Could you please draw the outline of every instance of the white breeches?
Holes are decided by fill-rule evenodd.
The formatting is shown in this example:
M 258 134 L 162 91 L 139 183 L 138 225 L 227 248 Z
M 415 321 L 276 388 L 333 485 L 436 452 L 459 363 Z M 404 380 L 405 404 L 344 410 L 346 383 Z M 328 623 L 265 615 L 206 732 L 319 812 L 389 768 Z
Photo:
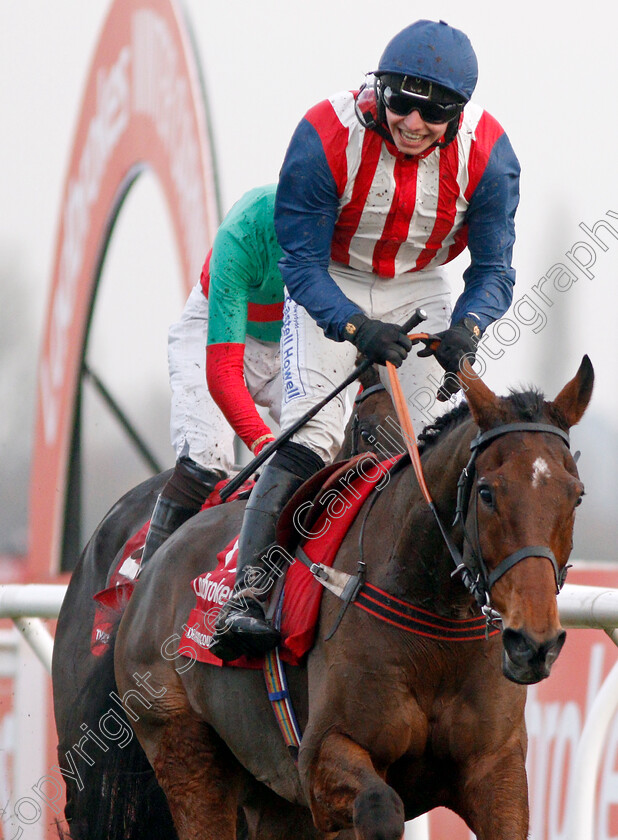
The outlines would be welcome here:
M 349 341 L 337 342 L 325 337 L 322 331 L 304 309 L 286 296 L 281 347 L 284 398 L 281 415 L 281 427 L 284 431 L 344 380 L 356 364 L 357 350 Z M 417 332 L 437 332 L 448 328 L 451 313 L 450 290 L 444 273 L 438 269 L 386 279 L 331 263 L 329 273 L 348 298 L 359 306 L 368 317 L 402 325 L 419 306 L 426 311 L 428 318 L 417 328 Z M 414 430 L 417 435 L 423 427 L 452 406 L 450 402 L 438 403 L 434 395 L 445 372 L 434 357 L 418 358 L 416 354 L 424 345 L 414 347 L 398 371 L 403 392 L 406 398 Z M 332 400 L 292 437 L 293 441 L 304 444 L 330 463 L 342 444 L 345 424 L 345 392 Z M 380 376 L 386 388 L 390 391 L 387 368 L 380 365 Z M 350 387 L 353 396 L 359 387 L 355 384 Z
M 208 325 L 208 303 L 198 283 L 192 290 L 179 321 L 170 326 L 168 337 L 168 361 L 172 393 L 170 426 L 171 440 L 177 456 L 188 455 L 201 466 L 229 473 L 234 461 L 234 432 L 208 391 L 205 366 Z M 281 399 L 280 350 L 278 343 L 261 342 L 247 335 L 244 356 L 244 374 L 247 387 L 255 403 L 268 408 L 275 422 L 279 422 Z

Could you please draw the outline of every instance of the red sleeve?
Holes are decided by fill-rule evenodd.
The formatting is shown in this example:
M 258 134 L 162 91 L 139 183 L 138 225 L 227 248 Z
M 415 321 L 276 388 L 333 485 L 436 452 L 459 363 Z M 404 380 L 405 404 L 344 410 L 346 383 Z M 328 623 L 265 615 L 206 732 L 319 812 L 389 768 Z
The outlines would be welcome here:
M 213 398 L 236 433 L 250 450 L 255 443 L 254 454 L 258 454 L 265 443 L 273 439 L 272 432 L 257 412 L 254 402 L 247 388 L 244 376 L 244 344 L 234 343 L 209 344 L 206 349 L 206 375 L 208 388 Z
M 206 299 L 208 299 L 209 288 L 210 280 L 210 264 L 212 253 L 212 247 L 208 253 L 205 260 L 202 270 L 200 280 L 203 294 Z

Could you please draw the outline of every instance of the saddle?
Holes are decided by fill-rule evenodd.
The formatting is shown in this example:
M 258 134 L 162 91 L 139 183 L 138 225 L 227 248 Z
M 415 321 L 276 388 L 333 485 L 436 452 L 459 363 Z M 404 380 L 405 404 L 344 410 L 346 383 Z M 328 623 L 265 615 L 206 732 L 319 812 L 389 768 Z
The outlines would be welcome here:
M 288 643 L 282 653 L 283 660 L 297 665 L 313 642 L 315 624 L 323 589 L 304 565 L 293 562 L 298 548 L 303 543 L 305 554 L 314 562 L 331 565 L 341 542 L 368 493 L 386 479 L 390 465 L 381 461 L 372 453 L 363 453 L 343 462 L 337 462 L 324 468 L 301 486 L 282 511 L 277 528 L 277 543 L 284 551 L 290 564 L 286 577 L 286 596 L 281 615 L 282 627 L 288 634 Z M 222 661 L 208 652 L 214 619 L 222 604 L 231 594 L 234 584 L 237 539 L 233 541 L 217 555 L 218 566 L 193 581 L 197 602 L 186 624 L 180 651 L 189 657 L 220 666 Z M 113 632 L 134 590 L 140 570 L 141 555 L 149 525 L 147 521 L 125 544 L 116 562 L 112 564 L 106 588 L 94 595 L 96 606 L 91 638 L 91 654 L 101 657 L 108 648 Z M 203 509 L 222 503 L 219 493 L 222 481 L 205 503 Z M 242 667 L 261 667 L 261 661 L 242 658 L 231 664 Z M 225 502 L 245 496 L 253 483 L 244 486 Z
M 348 502 L 348 498 L 358 498 L 358 493 L 348 485 L 360 477 L 359 470 L 360 461 L 364 464 L 368 461 L 379 464 L 378 458 L 372 453 L 362 453 L 342 462 L 337 462 L 325 467 L 301 485 L 283 509 L 277 525 L 277 543 L 293 556 L 300 542 L 310 533 L 321 516 L 327 513 L 336 517 L 351 506 L 352 502 Z
M 323 589 L 308 567 L 314 562 L 331 567 L 343 539 L 368 495 L 388 479 L 391 462 L 380 462 L 373 454 L 363 454 L 343 463 L 337 463 L 324 469 L 299 488 L 281 514 L 278 527 L 278 547 L 288 562 L 282 598 L 277 604 L 275 619 L 281 630 L 282 642 L 280 649 L 281 661 L 298 666 L 312 646 Z M 234 540 L 217 555 L 218 565 L 214 570 L 204 573 L 193 581 L 196 603 L 184 628 L 179 650 L 184 656 L 218 666 L 261 668 L 263 660 L 243 657 L 225 664 L 208 650 L 214 629 L 214 622 L 219 610 L 233 590 L 238 540 Z M 295 562 L 295 557 L 301 550 L 305 558 L 304 562 Z

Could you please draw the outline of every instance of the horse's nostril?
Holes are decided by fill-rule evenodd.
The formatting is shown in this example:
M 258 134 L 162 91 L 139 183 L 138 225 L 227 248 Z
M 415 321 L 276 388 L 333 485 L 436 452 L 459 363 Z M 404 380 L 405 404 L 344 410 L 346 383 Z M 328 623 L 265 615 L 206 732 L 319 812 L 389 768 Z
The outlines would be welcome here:
M 546 664 L 550 668 L 557 658 L 563 646 L 566 639 L 566 631 L 561 630 L 552 641 L 543 646 L 544 650 Z
M 550 640 L 540 643 L 536 642 L 524 632 L 507 628 L 503 632 L 503 644 L 504 650 L 512 666 L 518 669 L 522 669 L 520 676 L 525 672 L 529 671 L 539 675 L 538 678 L 543 678 L 548 675 L 563 646 L 567 633 L 562 629 Z
M 536 652 L 536 648 L 527 635 L 519 631 L 514 630 L 510 628 L 506 628 L 503 632 L 503 645 L 512 661 L 522 663 L 529 661 Z

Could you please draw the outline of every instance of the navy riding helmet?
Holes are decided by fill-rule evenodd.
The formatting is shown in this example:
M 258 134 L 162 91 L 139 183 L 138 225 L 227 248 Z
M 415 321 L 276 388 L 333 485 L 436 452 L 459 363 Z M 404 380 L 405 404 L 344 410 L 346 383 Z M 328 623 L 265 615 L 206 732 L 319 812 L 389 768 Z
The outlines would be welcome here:
M 437 22 L 426 20 L 418 20 L 393 37 L 384 50 L 377 69 L 374 73 L 377 77 L 387 74 L 416 77 L 432 82 L 455 93 L 466 103 L 471 97 L 478 79 L 478 66 L 476 56 L 468 37 L 461 31 L 450 26 L 443 21 Z
M 459 117 L 464 105 L 471 97 L 477 83 L 478 67 L 476 56 L 468 37 L 462 32 L 441 21 L 419 20 L 395 35 L 387 45 L 380 59 L 378 68 L 373 71 L 375 100 L 372 107 L 365 108 L 364 100 L 370 91 L 361 89 L 357 102 L 357 115 L 363 125 L 389 137 L 385 115 L 386 107 L 398 114 L 405 114 L 417 107 L 426 122 L 448 122 L 443 142 L 436 144 L 443 148 L 455 138 L 459 125 Z

